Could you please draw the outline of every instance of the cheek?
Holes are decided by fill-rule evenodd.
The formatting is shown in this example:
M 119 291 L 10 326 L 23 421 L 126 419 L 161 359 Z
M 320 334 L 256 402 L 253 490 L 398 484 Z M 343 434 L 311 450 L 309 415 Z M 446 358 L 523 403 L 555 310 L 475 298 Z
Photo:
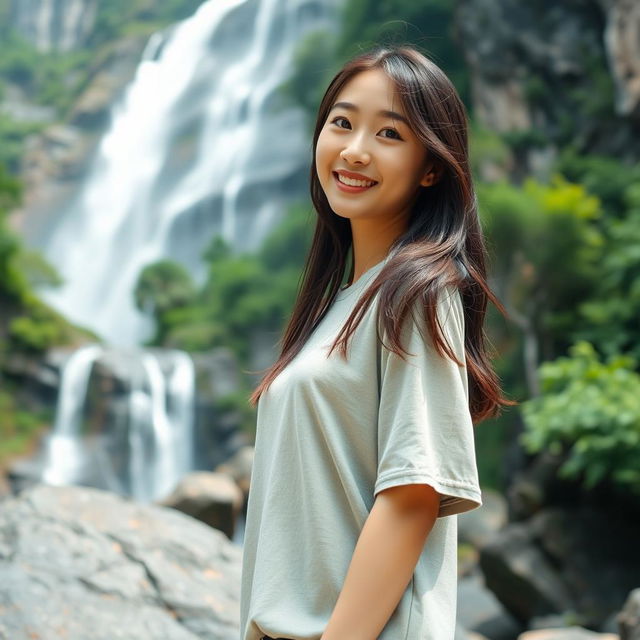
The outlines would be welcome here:
M 333 160 L 330 147 L 327 143 L 326 137 L 321 134 L 318 139 L 315 155 L 316 169 L 319 179 L 323 185 L 328 181 Z
M 316 163 L 320 171 L 323 164 L 326 164 L 328 155 L 328 148 L 326 136 L 321 132 L 318 139 L 316 150 Z

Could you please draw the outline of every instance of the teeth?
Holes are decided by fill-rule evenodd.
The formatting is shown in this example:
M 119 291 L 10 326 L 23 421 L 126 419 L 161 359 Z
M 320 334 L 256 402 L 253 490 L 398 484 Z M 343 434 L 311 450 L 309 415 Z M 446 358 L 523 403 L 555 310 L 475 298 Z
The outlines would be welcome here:
M 364 187 L 372 186 L 376 181 L 357 180 L 357 179 L 348 178 L 338 173 L 338 177 L 339 181 L 343 183 L 351 186 Z

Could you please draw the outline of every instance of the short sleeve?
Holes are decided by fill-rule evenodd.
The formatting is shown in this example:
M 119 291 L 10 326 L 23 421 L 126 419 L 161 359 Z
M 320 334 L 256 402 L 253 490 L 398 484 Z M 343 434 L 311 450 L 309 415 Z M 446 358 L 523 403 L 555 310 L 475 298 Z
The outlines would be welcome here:
M 411 484 L 430 484 L 441 496 L 438 518 L 475 509 L 482 505 L 475 454 L 474 429 L 469 408 L 466 367 L 461 367 L 446 356 L 440 356 L 435 349 L 422 309 L 417 301 L 402 326 L 401 345 L 410 353 L 403 359 L 388 348 L 389 342 L 387 334 L 383 333 L 384 345 L 380 344 L 379 372 L 378 463 L 374 494 L 393 486 Z M 437 313 L 446 339 L 460 361 L 465 362 L 464 339 L 464 318 L 461 296 L 456 288 L 448 287 L 438 296 Z

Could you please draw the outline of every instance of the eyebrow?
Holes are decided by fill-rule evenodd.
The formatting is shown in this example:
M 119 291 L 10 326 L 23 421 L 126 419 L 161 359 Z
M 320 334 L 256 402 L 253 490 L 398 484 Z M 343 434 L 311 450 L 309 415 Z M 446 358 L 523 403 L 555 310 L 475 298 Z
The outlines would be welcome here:
M 402 122 L 409 127 L 411 126 L 408 120 L 402 115 L 396 112 L 389 110 L 381 110 L 376 113 L 380 116 L 398 120 Z M 331 107 L 330 112 L 337 108 L 342 108 L 350 111 L 359 112 L 359 108 L 355 104 L 344 101 L 340 101 L 342 102 L 337 102 Z

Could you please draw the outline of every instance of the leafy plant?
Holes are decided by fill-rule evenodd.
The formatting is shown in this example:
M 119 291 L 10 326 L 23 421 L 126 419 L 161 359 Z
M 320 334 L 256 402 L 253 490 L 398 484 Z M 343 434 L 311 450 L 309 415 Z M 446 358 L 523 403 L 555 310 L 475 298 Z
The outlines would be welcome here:
M 603 363 L 590 343 L 581 341 L 569 349 L 570 356 L 542 364 L 539 370 L 542 395 L 521 404 L 526 429 L 519 440 L 529 453 L 537 453 L 546 448 L 553 453 L 566 455 L 566 459 L 558 471 L 562 477 L 580 480 L 588 490 L 606 479 L 640 497 L 640 375 L 633 370 L 636 363 L 632 357 L 619 355 L 613 356 Z

